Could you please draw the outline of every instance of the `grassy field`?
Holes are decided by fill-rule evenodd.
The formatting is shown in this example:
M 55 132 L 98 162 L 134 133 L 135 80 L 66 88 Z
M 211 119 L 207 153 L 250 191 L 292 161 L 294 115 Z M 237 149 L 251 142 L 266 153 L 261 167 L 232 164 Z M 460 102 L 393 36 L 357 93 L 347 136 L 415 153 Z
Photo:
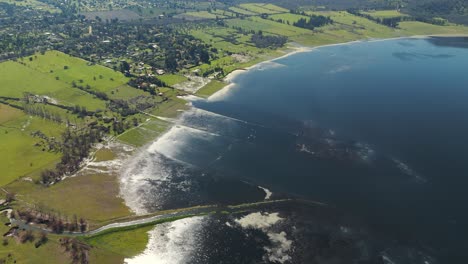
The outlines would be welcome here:
M 4 185 L 22 176 L 27 176 L 32 172 L 55 163 L 59 159 L 60 155 L 52 152 L 44 151 L 42 146 L 34 146 L 42 141 L 41 139 L 32 137 L 31 133 L 39 130 L 48 136 L 59 137 L 65 127 L 37 117 L 31 117 L 18 110 L 6 105 L 0 104 L 0 136 L 0 158 L 2 161 L 0 164 L 0 171 L 2 171 L 0 178 L 0 186 Z
M 200 11 L 196 12 L 189 12 L 185 13 L 185 15 L 194 17 L 199 18 L 208 19 L 225 18 L 225 16 L 218 14 L 209 13 L 208 11 Z
M 26 181 L 19 181 L 6 186 L 6 190 L 17 193 L 17 195 L 23 202 L 21 206 L 27 206 L 30 204 L 34 204 L 43 211 L 55 212 L 70 218 L 74 215 L 87 219 L 91 226 L 110 219 L 126 216 L 131 214 L 129 210 L 125 205 L 122 199 L 118 197 L 119 193 L 119 186 L 116 175 L 106 174 L 87 174 L 69 178 L 51 186 L 47 187 Z
M 117 137 L 117 139 L 127 144 L 135 146 L 142 146 L 153 140 L 166 131 L 170 124 L 160 119 L 150 118 L 148 121 L 138 127 L 133 128 L 125 132 Z
M 229 10 L 242 15 L 256 15 L 257 13 L 249 11 L 245 9 L 238 7 L 230 7 Z
M 439 34 L 443 35 L 445 34 L 447 35 L 468 34 L 468 27 L 465 26 L 455 25 L 440 26 L 414 21 L 399 22 L 399 27 L 404 34 L 409 35 L 435 35 Z
M 117 87 L 121 86 L 127 83 L 130 80 L 121 73 L 100 65 L 92 65 L 88 62 L 79 58 L 68 55 L 58 51 L 47 51 L 44 55 L 38 54 L 24 59 L 23 61 L 28 67 L 70 84 L 75 81 L 77 85 L 90 85 L 92 89 L 103 92 L 109 92 L 113 90 Z
M 199 90 L 197 91 L 196 95 L 199 96 L 206 98 L 207 98 L 211 95 L 220 90 L 228 84 L 225 83 L 220 81 L 214 80 L 213 80 Z
M 83 91 L 71 87 L 71 85 L 59 80 L 56 80 L 53 76 L 40 72 L 17 62 L 7 61 L 0 64 L 0 83 L 2 83 L 2 88 L 0 92 L 0 96 L 5 96 L 21 98 L 24 92 L 29 92 L 40 95 L 45 95 L 57 100 L 63 104 L 72 106 L 75 105 L 79 105 L 84 106 L 91 110 L 100 109 L 104 109 L 106 104 L 102 101 L 95 98 L 91 95 Z
M 272 14 L 289 12 L 289 10 L 276 6 L 272 4 L 258 3 L 249 3 L 247 4 L 242 4 L 239 6 L 243 9 L 259 14 Z
M 89 243 L 89 244 L 101 249 L 105 250 L 124 257 L 132 257 L 137 255 L 142 252 L 145 248 L 147 244 L 149 239 L 148 232 L 154 228 L 154 226 L 146 226 L 140 228 L 118 232 L 115 232 L 104 235 L 96 236 L 85 240 Z
M 389 18 L 404 17 L 408 17 L 408 15 L 406 14 L 404 14 L 396 10 L 378 10 L 380 11 L 375 11 L 363 12 L 361 13 L 369 15 L 375 18 Z
M 167 74 L 159 76 L 158 77 L 159 79 L 167 84 L 167 85 L 172 86 L 178 83 L 180 83 L 186 81 L 187 81 L 187 79 L 186 77 L 182 75 L 172 74 Z
M 308 19 L 309 17 L 297 14 L 287 13 L 283 13 L 285 14 L 280 14 L 270 15 L 269 18 L 271 18 L 275 20 L 281 19 L 281 20 L 289 22 L 290 26 L 291 25 L 296 22 L 301 18 Z
M 49 263 L 69 263 L 70 261 L 67 255 L 63 253 L 63 250 L 58 242 L 57 238 L 53 236 L 49 236 L 49 241 L 38 248 L 35 248 L 34 243 L 28 242 L 22 244 L 13 237 L 4 238 L 8 243 L 0 246 L 0 258 L 6 261 L 1 263 L 28 263 L 32 264 L 39 263 L 44 263 L 44 259 Z M 3 234 L 7 232 L 10 228 L 4 224 L 9 222 L 8 218 L 3 213 L 0 217 L 0 233 Z M 34 234 L 37 236 L 40 234 Z

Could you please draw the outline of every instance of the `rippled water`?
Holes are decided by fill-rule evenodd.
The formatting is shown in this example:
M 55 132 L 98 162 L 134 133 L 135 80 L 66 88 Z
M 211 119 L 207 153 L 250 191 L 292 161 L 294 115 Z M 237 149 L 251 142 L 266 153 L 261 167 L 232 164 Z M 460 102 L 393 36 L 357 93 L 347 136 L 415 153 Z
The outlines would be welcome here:
M 194 107 L 183 115 L 172 129 L 131 160 L 122 173 L 122 193 L 128 204 L 138 213 L 210 203 L 229 204 L 261 200 L 271 191 L 271 198 L 296 197 L 328 203 L 327 210 L 304 204 L 266 208 L 234 216 L 220 215 L 181 220 L 156 227 L 151 233 L 152 241 L 143 255 L 133 259 L 154 258 L 164 263 L 315 263 L 431 263 L 462 263 L 468 242 L 461 234 L 467 233 L 468 216 L 464 206 L 466 201 L 468 132 L 468 51 L 460 39 L 401 39 L 327 47 L 265 63 L 234 79 L 235 84 L 228 92 L 207 101 L 199 100 L 193 102 Z M 245 224 L 254 218 L 269 225 Z M 184 239 L 188 233 L 194 240 Z

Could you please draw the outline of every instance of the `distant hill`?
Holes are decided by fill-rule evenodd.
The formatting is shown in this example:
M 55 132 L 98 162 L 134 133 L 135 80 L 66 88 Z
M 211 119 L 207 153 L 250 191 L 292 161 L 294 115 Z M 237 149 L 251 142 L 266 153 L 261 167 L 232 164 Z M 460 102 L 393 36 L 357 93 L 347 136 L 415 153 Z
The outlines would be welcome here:
M 403 9 L 408 13 L 414 16 L 429 17 L 441 17 L 447 19 L 452 22 L 457 23 L 468 24 L 468 0 L 407 0 L 407 6 Z

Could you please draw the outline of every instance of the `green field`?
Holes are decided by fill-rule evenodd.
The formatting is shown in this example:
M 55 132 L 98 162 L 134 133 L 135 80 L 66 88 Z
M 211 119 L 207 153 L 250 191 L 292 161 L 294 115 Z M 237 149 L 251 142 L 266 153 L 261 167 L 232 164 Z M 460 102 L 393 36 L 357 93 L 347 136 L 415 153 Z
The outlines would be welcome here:
M 225 16 L 218 14 L 209 13 L 208 11 L 200 11 L 196 12 L 189 12 L 185 13 L 185 15 L 194 17 L 199 18 L 208 19 L 225 18 Z
M 34 204 L 43 211 L 48 212 L 54 212 L 63 216 L 73 217 L 73 215 L 87 219 L 91 227 L 109 219 L 118 218 L 131 215 L 130 211 L 125 205 L 122 198 L 118 198 L 119 192 L 119 184 L 116 175 L 108 174 L 87 174 L 69 178 L 51 186 L 47 187 L 33 183 L 34 182 L 21 181 L 5 186 L 8 191 L 17 193 L 21 198 L 20 206 L 27 207 L 31 204 Z
M 101 249 L 105 250 L 124 257 L 133 257 L 139 254 L 145 249 L 149 239 L 148 232 L 155 227 L 151 225 L 135 229 L 118 232 L 115 232 L 104 235 L 96 236 L 85 240 L 89 243 L 89 244 Z
M 270 15 L 269 18 L 271 18 L 275 20 L 275 21 L 279 19 L 283 20 L 283 21 L 287 22 L 291 25 L 301 19 L 301 18 L 308 19 L 309 17 L 297 14 L 287 13 L 283 13 L 285 14 L 280 14 Z
M 6 105 L 0 104 L 0 135 L 0 158 L 2 161 L 0 164 L 0 170 L 2 173 L 0 179 L 0 187 L 22 176 L 27 176 L 31 173 L 45 167 L 53 165 L 60 157 L 60 153 L 49 152 L 41 146 L 34 146 L 42 141 L 41 139 L 32 137 L 31 133 L 39 130 L 50 137 L 52 136 L 58 138 L 65 127 L 37 117 L 31 117 L 16 109 L 10 107 Z
M 135 146 L 142 146 L 153 140 L 166 131 L 170 124 L 160 119 L 150 118 L 150 119 L 138 127 L 133 128 L 125 132 L 117 137 L 117 139 L 127 144 Z
M 220 81 L 214 80 L 213 80 L 199 90 L 197 91 L 196 95 L 206 98 L 220 90 L 227 85 L 226 84 L 226 83 Z
M 245 9 L 238 7 L 231 7 L 228 9 L 236 13 L 243 15 L 256 15 L 257 13 L 249 11 Z
M 121 73 L 106 67 L 98 65 L 94 65 L 82 59 L 68 55 L 58 51 L 47 51 L 44 55 L 38 54 L 24 59 L 23 62 L 29 67 L 52 77 L 70 84 L 74 81 L 78 85 L 90 85 L 94 90 L 108 93 L 116 88 L 125 84 L 130 80 Z
M 407 21 L 399 23 L 399 27 L 405 34 L 410 35 L 439 35 L 437 34 L 444 35 L 453 35 L 464 34 L 464 35 L 468 34 L 468 27 L 464 26 L 455 25 L 451 25 L 441 26 L 424 23 L 416 21 Z
M 166 74 L 164 75 L 158 76 L 158 80 L 159 79 L 167 84 L 167 85 L 172 86 L 178 83 L 180 83 L 186 81 L 187 81 L 187 79 L 186 77 L 182 75 L 172 74 Z
M 239 6 L 243 9 L 259 14 L 272 14 L 289 12 L 289 10 L 270 4 L 260 3 L 251 3 L 247 4 L 242 4 Z
M 391 18 L 404 17 L 408 17 L 408 15 L 406 14 L 404 14 L 396 10 L 381 10 L 377 11 L 373 11 L 363 12 L 361 13 L 369 15 L 375 18 Z
M 81 90 L 73 88 L 68 84 L 62 81 L 58 80 L 54 77 L 23 65 L 17 62 L 7 61 L 0 64 L 0 71 L 3 75 L 0 75 L 0 83 L 2 83 L 2 89 L 0 92 L 0 96 L 4 96 L 22 98 L 24 92 L 28 92 L 40 95 L 45 95 L 57 100 L 61 104 L 73 106 L 74 105 L 80 105 L 92 110 L 100 108 L 101 109 L 105 109 L 105 104 L 103 101 L 93 98 L 93 96 Z

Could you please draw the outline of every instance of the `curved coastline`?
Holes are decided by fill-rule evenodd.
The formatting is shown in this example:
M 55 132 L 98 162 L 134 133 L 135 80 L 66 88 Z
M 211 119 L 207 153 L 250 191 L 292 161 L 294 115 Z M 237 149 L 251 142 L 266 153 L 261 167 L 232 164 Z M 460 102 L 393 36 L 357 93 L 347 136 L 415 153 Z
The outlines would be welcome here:
M 402 39 L 424 39 L 432 37 L 455 37 L 468 36 L 468 35 L 455 35 L 449 34 L 447 35 L 423 35 L 405 36 L 392 38 L 372 39 L 366 39 L 350 41 L 346 42 L 329 44 L 310 47 L 306 46 L 291 46 L 285 50 L 285 54 L 277 57 L 260 62 L 247 68 L 234 70 L 223 79 L 227 83 L 224 87 L 207 98 L 203 98 L 195 96 L 191 96 L 197 99 L 184 98 L 189 106 L 193 100 L 200 100 L 215 101 L 224 99 L 236 84 L 236 79 L 240 76 L 268 64 L 273 63 L 278 60 L 283 59 L 298 54 L 308 52 L 312 52 L 318 49 L 328 47 L 348 45 L 359 43 L 388 41 Z M 171 130 L 186 110 L 181 110 L 179 116 L 171 120 L 170 124 L 165 131 L 152 140 L 148 142 L 144 145 L 136 149 L 133 155 L 132 155 L 126 160 L 128 162 L 142 155 L 142 153 L 155 144 L 157 144 L 158 140 L 167 135 Z M 120 187 L 120 196 L 125 197 L 125 191 L 122 185 L 122 179 L 124 170 L 122 170 L 118 178 Z M 140 215 L 143 213 L 125 200 L 125 203 L 131 211 Z
M 418 35 L 406 36 L 387 38 L 375 38 L 356 40 L 338 43 L 327 44 L 323 45 L 313 46 L 302 46 L 290 47 L 285 50 L 286 54 L 267 60 L 263 61 L 249 67 L 235 70 L 228 74 L 224 79 L 227 84 L 223 88 L 209 96 L 206 100 L 212 101 L 222 99 L 235 84 L 236 84 L 235 79 L 239 76 L 268 63 L 274 62 L 278 60 L 286 58 L 301 53 L 312 52 L 318 49 L 323 48 L 337 46 L 349 45 L 359 43 L 388 41 L 402 39 L 425 39 L 433 37 L 468 37 L 468 35 L 462 34 L 433 34 L 429 35 Z

